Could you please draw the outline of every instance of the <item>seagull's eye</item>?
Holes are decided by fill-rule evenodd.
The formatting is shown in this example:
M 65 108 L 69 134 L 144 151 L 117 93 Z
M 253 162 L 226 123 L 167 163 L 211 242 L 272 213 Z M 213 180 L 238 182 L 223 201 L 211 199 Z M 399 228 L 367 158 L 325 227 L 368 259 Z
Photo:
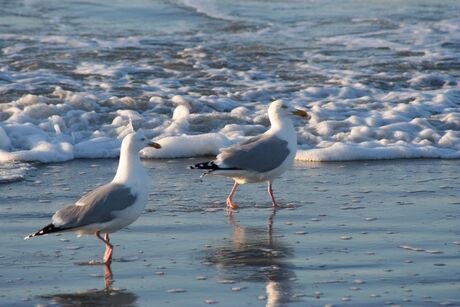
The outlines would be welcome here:
M 289 108 L 285 105 L 280 106 L 284 109 L 285 109 Z
M 141 138 L 141 141 L 146 141 L 146 138 Z

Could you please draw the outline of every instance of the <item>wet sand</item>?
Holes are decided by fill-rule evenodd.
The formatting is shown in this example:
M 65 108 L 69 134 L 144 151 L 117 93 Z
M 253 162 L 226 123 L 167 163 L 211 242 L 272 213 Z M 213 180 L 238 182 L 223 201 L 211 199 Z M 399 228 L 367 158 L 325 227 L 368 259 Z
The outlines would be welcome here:
M 186 166 L 200 159 L 144 161 L 152 179 L 151 196 L 145 213 L 127 229 L 111 235 L 115 247 L 111 278 L 102 266 L 82 266 L 77 263 L 102 258 L 104 245 L 94 237 L 77 238 L 72 234 L 52 235 L 23 241 L 24 236 L 46 224 L 54 211 L 76 200 L 83 192 L 111 179 L 118 161 L 109 160 L 77 160 L 68 163 L 38 166 L 28 174 L 28 180 L 0 185 L 0 306 L 70 305 L 83 304 L 141 306 L 201 306 L 212 304 L 223 306 L 325 306 L 376 306 L 389 305 L 412 306 L 460 306 L 460 192 L 460 165 L 457 160 L 410 160 L 327 163 L 298 163 L 274 184 L 275 194 L 284 208 L 273 214 L 264 184 L 242 185 L 233 200 L 242 208 L 230 214 L 224 210 L 226 196 L 233 183 L 223 178 L 199 178 L 199 172 L 185 170 Z

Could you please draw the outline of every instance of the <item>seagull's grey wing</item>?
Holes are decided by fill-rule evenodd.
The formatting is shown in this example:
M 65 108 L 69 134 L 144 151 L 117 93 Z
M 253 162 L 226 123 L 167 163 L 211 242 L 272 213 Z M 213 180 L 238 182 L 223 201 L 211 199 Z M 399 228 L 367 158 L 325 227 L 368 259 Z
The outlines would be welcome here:
M 53 217 L 53 224 L 57 224 L 56 226 L 68 229 L 71 228 L 76 228 L 96 223 L 106 223 L 114 218 L 113 212 L 120 211 L 134 204 L 137 198 L 137 196 L 133 194 L 130 188 L 120 184 L 110 183 L 99 187 L 85 195 L 78 201 L 78 205 L 73 205 L 65 207 L 57 211 Z
M 247 140 L 240 143 L 235 146 L 237 147 L 241 147 L 241 146 L 256 142 L 265 137 L 263 136 L 265 135 L 261 134 L 250 138 Z
M 261 135 L 250 140 L 232 147 L 223 150 L 220 154 L 218 158 L 226 167 L 234 169 L 250 170 L 260 172 L 267 172 L 280 166 L 288 156 L 290 152 L 288 148 L 288 142 L 279 138 L 276 136 L 269 136 Z

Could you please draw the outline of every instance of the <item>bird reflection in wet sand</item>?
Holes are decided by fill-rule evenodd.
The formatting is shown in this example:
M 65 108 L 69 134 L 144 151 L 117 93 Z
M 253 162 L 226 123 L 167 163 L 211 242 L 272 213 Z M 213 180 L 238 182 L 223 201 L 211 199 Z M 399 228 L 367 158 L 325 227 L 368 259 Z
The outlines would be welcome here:
M 110 286 L 112 285 L 113 281 L 113 276 L 112 271 L 110 265 L 111 264 L 105 264 L 104 267 L 104 290 L 110 290 Z
M 266 306 L 280 306 L 289 302 L 299 301 L 299 298 L 294 297 L 296 284 L 296 276 L 291 264 L 286 262 L 292 254 L 291 249 L 282 242 L 280 237 L 273 235 L 273 223 L 276 211 L 273 211 L 269 216 L 267 222 L 267 228 L 263 227 L 258 228 L 254 227 L 242 227 L 231 212 L 228 213 L 228 222 L 232 227 L 232 235 L 229 243 L 226 239 L 224 244 L 210 251 L 206 256 L 205 261 L 215 264 L 219 271 L 218 279 L 225 280 L 231 280 L 237 282 L 243 282 L 266 283 Z
M 135 306 L 136 304 L 137 296 L 130 292 L 124 290 L 114 289 L 110 288 L 113 282 L 113 276 L 110 265 L 104 265 L 104 289 L 100 290 L 89 290 L 85 292 L 55 294 L 38 297 L 47 301 L 49 301 L 51 305 L 67 306 Z

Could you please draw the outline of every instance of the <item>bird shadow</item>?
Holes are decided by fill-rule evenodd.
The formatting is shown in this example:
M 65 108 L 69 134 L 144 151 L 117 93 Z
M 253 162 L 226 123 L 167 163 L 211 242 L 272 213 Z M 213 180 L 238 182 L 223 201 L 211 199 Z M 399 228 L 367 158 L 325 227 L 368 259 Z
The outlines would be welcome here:
M 104 285 L 103 289 L 92 289 L 84 292 L 66 293 L 62 293 L 38 296 L 36 299 L 48 301 L 50 304 L 62 306 L 135 306 L 136 304 L 137 296 L 129 291 L 111 288 L 114 281 L 112 271 L 110 265 L 103 265 L 104 273 Z

